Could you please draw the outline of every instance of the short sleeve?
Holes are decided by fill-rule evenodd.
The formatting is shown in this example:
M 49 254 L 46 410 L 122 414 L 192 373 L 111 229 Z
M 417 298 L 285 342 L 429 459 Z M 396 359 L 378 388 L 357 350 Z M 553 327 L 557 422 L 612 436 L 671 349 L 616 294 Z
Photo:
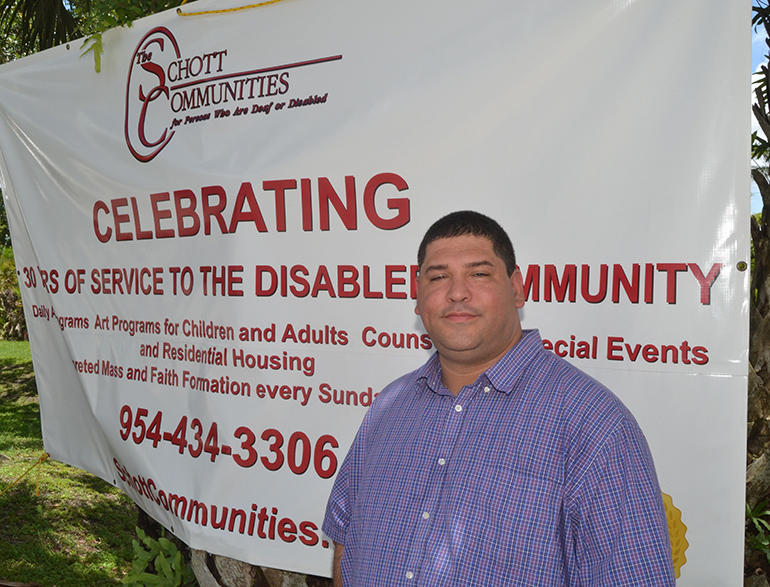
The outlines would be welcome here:
M 346 536 L 361 477 L 361 472 L 363 467 L 365 436 L 369 415 L 367 414 L 337 474 L 327 505 L 322 529 L 325 534 L 337 543 L 347 546 Z
M 573 548 L 568 556 L 570 584 L 585 587 L 599 587 L 607 585 L 649 587 L 673 587 L 675 582 L 666 516 L 652 459 L 645 438 L 632 418 L 620 423 L 595 454 L 574 500 L 569 505 L 567 548 Z

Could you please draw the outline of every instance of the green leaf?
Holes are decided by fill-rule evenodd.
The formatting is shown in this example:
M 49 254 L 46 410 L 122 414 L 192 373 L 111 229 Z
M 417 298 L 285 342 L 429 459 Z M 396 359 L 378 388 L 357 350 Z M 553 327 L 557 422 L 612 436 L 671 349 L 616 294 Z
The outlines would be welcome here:
M 173 578 L 173 571 L 168 561 L 162 553 L 161 553 L 156 557 L 155 564 L 156 571 L 162 572 L 166 578 Z
M 169 540 L 161 536 L 158 541 L 163 550 L 174 556 L 178 550 L 175 544 Z
M 102 33 L 94 33 L 94 34 L 86 38 L 81 46 L 81 58 L 85 56 L 90 52 L 93 52 L 96 72 L 99 73 L 101 70 L 101 55 L 103 54 Z M 144 541 L 146 537 L 139 536 Z
M 143 587 L 149 585 L 158 585 L 160 578 L 156 575 L 147 572 L 143 572 L 132 576 L 128 576 L 123 579 L 124 584 L 139 584 Z

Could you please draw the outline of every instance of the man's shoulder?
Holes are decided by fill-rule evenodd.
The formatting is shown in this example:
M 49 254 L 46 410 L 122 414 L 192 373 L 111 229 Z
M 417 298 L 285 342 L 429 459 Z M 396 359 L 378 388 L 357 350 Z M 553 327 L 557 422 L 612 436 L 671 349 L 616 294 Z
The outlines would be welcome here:
M 532 417 L 540 417 L 549 422 L 557 422 L 564 442 L 563 449 L 566 453 L 597 450 L 616 434 L 629 434 L 635 437 L 642 434 L 634 417 L 622 401 L 606 386 L 566 360 L 541 347 L 533 352 L 517 383 L 516 392 L 523 394 L 522 400 L 527 404 Z
M 544 365 L 554 373 L 552 392 L 557 396 L 550 399 L 560 403 L 560 415 L 564 444 L 564 456 L 570 480 L 569 485 L 575 490 L 582 484 L 582 480 L 597 466 L 601 467 L 604 460 L 616 458 L 611 454 L 616 450 L 631 450 L 644 454 L 648 453 L 646 439 L 635 417 L 619 397 L 603 384 L 584 372 L 574 365 L 544 349 Z
M 601 430 L 611 433 L 615 427 L 629 423 L 636 427 L 636 421 L 628 409 L 615 393 L 603 384 L 574 365 L 548 351 L 544 350 L 547 357 L 545 362 L 552 371 L 553 375 L 552 385 L 555 393 L 558 393 L 562 406 L 562 412 L 565 425 L 578 429 L 590 427 L 593 435 Z
M 420 383 L 426 380 L 431 374 L 435 372 L 438 361 L 438 357 L 435 353 L 420 367 L 410 372 L 405 373 L 385 386 L 378 395 L 373 403 L 372 408 L 384 409 L 385 405 L 404 397 L 411 397 L 415 392 L 424 386 Z
M 542 347 L 539 336 L 536 332 L 530 343 L 532 348 L 517 384 L 520 389 L 550 396 L 549 401 L 557 401 L 565 406 L 572 406 L 573 409 L 586 404 L 593 405 L 598 402 L 614 409 L 620 416 L 628 411 L 616 395 L 603 384 L 569 361 Z

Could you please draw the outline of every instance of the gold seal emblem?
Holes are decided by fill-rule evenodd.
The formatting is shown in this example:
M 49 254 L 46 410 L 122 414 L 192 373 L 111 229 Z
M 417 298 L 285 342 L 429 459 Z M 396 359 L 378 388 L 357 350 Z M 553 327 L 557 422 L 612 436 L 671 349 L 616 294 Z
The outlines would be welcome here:
M 680 578 L 680 569 L 687 561 L 685 556 L 685 552 L 689 546 L 686 536 L 687 526 L 682 522 L 681 515 L 681 511 L 674 506 L 672 498 L 669 494 L 662 493 L 663 499 L 669 531 L 673 563 L 676 578 Z

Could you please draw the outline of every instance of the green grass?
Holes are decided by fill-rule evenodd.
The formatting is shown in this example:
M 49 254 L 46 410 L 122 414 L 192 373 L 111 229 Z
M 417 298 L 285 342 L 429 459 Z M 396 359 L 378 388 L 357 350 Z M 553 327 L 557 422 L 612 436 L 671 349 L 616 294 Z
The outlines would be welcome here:
M 0 496 L 0 580 L 19 582 L 35 582 L 47 587 L 91 587 L 117 585 L 129 569 L 133 558 L 131 543 L 137 518 L 135 506 L 122 492 L 91 474 L 49 459 L 42 466 L 28 473 L 23 480 Z M 10 459 L 0 462 L 0 493 L 5 490 L 37 461 L 44 452 L 41 434 L 39 410 L 29 343 L 0 341 L 0 453 Z

